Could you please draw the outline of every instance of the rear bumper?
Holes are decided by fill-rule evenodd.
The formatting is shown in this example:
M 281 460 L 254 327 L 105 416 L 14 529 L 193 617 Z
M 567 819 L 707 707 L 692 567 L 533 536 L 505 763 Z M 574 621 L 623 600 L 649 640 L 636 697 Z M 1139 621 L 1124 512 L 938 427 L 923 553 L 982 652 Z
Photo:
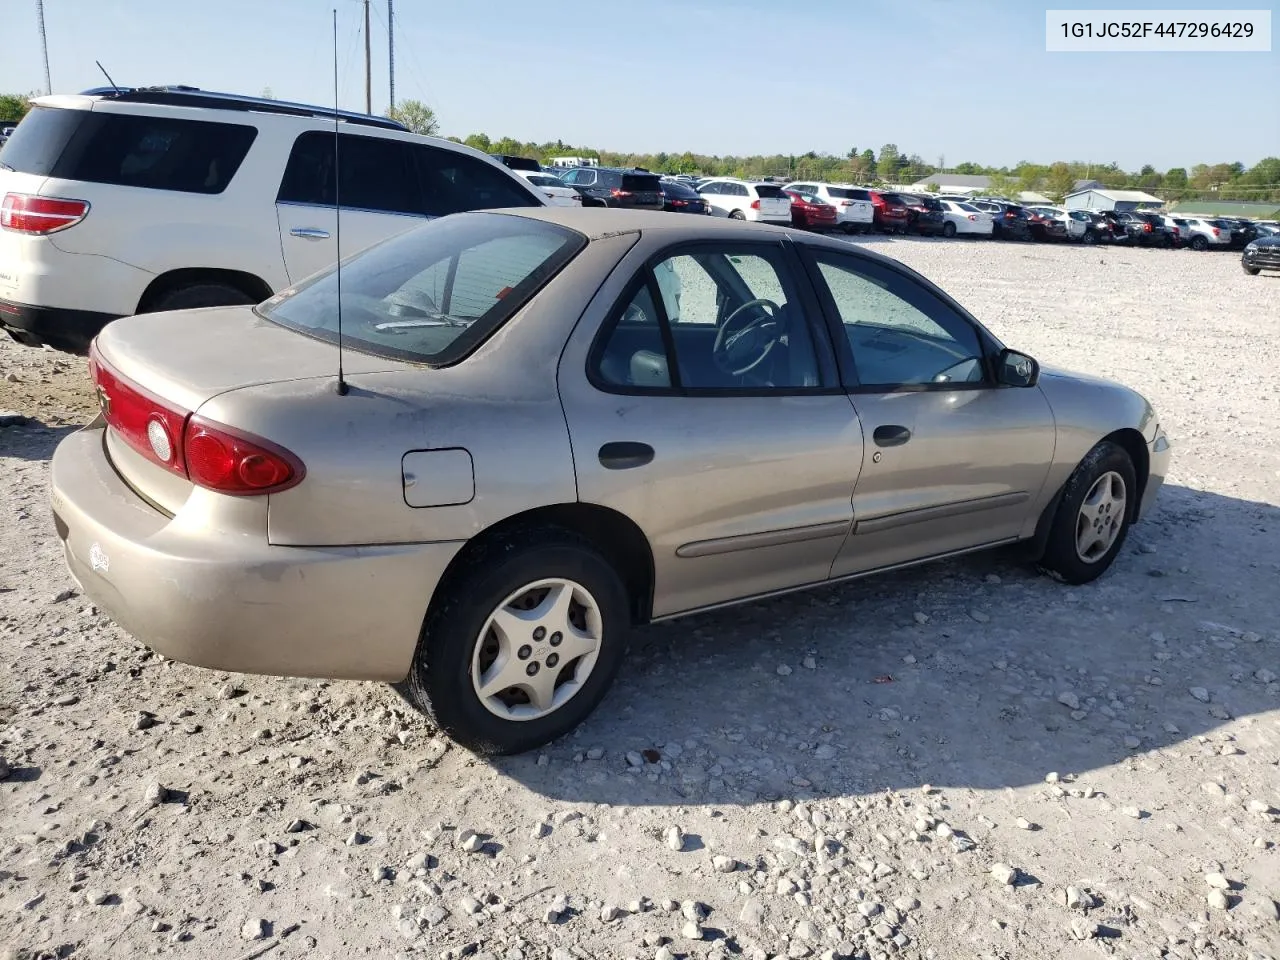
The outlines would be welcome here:
M 104 451 L 101 421 L 65 438 L 56 450 L 51 463 L 51 498 L 55 522 L 70 572 L 86 594 L 137 639 L 171 659 L 218 670 L 275 675 L 397 681 L 407 675 L 429 601 L 446 568 L 461 547 L 461 542 L 355 547 L 283 548 L 241 533 L 223 532 L 165 516 L 140 499 L 117 475 Z
M 874 210 L 868 211 L 864 209 L 837 207 L 837 221 L 841 224 L 853 224 L 864 225 L 873 223 L 874 219 Z
M 110 321 L 116 319 L 119 315 L 78 310 L 48 307 L 39 307 L 0 299 L 0 327 L 14 339 L 30 346 L 48 345 L 56 349 L 76 353 L 85 353 L 94 336 Z

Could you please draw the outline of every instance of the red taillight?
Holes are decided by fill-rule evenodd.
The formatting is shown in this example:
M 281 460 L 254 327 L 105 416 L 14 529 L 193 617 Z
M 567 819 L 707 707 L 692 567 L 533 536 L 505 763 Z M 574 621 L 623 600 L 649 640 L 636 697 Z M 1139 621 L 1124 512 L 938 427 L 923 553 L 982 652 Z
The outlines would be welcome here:
M 1144 232 L 1151 233 L 1153 229 L 1151 223 L 1144 223 Z
M 1216 237 L 1220 237 L 1220 232 L 1219 228 L 1214 227 L 1216 228 L 1213 228 L 1213 235 Z
M 616 198 L 628 197 L 632 195 L 630 191 L 615 188 L 611 190 L 611 195 Z
M 184 440 L 184 453 L 189 477 L 193 483 L 221 493 L 233 495 L 257 495 L 282 491 L 300 483 L 306 473 L 302 463 L 289 452 L 261 438 L 241 432 L 198 416 L 192 416 L 187 425 Z
M 672 206 L 680 207 L 688 205 L 688 201 L 681 199 L 673 199 L 669 201 Z
M 89 204 L 83 201 L 58 199 L 11 193 L 5 196 L 0 208 L 0 227 L 20 232 L 45 235 L 66 229 L 79 223 L 88 214 Z
M 975 215 L 968 215 L 968 216 L 967 220 L 976 222 L 977 220 L 977 216 Z
M 757 199 L 753 200 L 750 206 L 753 210 L 760 210 L 760 201 Z
M 180 476 L 187 475 L 180 441 L 189 413 L 168 404 L 120 376 L 103 363 L 94 345 L 90 352 L 90 371 L 102 415 L 115 432 L 132 448 L 149 460 Z
M 196 484 L 218 492 L 233 495 L 257 495 L 282 491 L 298 484 L 305 475 L 305 467 L 292 453 L 263 439 L 214 422 L 169 404 L 117 374 L 103 361 L 94 344 L 90 351 L 90 369 L 102 414 L 115 433 L 143 457 Z
M 840 206 L 845 207 L 852 206 L 854 201 L 849 200 L 841 200 Z

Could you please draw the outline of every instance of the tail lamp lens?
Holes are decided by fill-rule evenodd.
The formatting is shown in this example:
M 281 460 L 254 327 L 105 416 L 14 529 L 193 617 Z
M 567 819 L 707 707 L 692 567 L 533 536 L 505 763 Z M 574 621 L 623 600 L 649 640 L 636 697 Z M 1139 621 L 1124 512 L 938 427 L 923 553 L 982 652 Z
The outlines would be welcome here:
M 37 235 L 46 235 L 72 227 L 85 218 L 90 205 L 84 201 L 42 197 L 15 193 L 8 193 L 0 204 L 0 228 Z
M 299 483 L 304 475 L 303 465 L 292 454 L 266 441 L 212 422 L 194 415 L 188 423 L 185 438 L 185 457 L 189 476 L 192 482 L 219 492 L 234 495 L 249 495 L 283 491 Z

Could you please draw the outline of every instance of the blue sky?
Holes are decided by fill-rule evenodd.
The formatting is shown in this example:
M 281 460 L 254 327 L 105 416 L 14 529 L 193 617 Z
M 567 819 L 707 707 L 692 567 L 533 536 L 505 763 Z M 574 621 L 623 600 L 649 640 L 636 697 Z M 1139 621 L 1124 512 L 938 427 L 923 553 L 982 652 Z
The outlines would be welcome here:
M 421 99 L 437 110 L 445 134 L 485 133 L 539 141 L 555 139 L 626 151 L 681 151 L 721 154 L 835 152 L 894 144 L 931 162 L 1009 164 L 1060 159 L 1166 167 L 1280 156 L 1280 53 L 1266 53 L 1046 54 L 1044 9 L 1103 7 L 1107 4 L 1012 0 L 799 0 L 662 0 L 589 3 L 575 19 L 573 3 L 540 4 L 534 0 L 396 0 L 397 99 Z M 94 59 L 99 59 L 121 86 L 176 82 L 224 90 L 329 104 L 332 98 L 331 10 L 338 7 L 341 106 L 364 109 L 361 0 L 44 0 L 54 89 L 64 93 L 102 84 Z M 44 86 L 34 0 L 4 0 L 0 91 L 30 91 Z M 373 0 L 374 108 L 381 113 L 387 106 L 386 0 Z M 1199 3 L 1199 9 L 1266 8 L 1266 3 Z M 1130 0 L 1116 8 L 1156 8 L 1173 5 Z

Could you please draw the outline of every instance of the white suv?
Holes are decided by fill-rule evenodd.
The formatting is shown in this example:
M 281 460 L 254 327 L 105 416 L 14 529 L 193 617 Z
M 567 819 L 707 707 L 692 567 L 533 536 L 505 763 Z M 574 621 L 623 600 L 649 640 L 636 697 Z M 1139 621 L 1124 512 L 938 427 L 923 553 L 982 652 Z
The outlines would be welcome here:
M 453 142 L 413 135 L 394 120 L 339 112 L 319 107 L 204 92 L 188 87 L 88 91 L 81 95 L 40 97 L 0 152 L 0 327 L 20 342 L 82 353 L 107 321 L 136 313 L 258 302 L 334 262 L 338 258 L 334 166 L 339 168 L 341 255 L 345 257 L 435 216 L 479 208 L 546 205 L 539 192 L 489 156 Z
M 1186 217 L 1181 239 L 1183 243 L 1189 246 L 1194 250 L 1201 251 L 1216 247 L 1225 248 L 1231 245 L 1231 232 L 1230 227 L 1213 218 Z
M 788 225 L 792 223 L 790 199 L 777 184 L 742 180 L 731 178 L 716 178 L 700 184 L 697 190 L 707 202 L 713 215 L 735 219 Z
M 848 184 L 839 184 L 814 181 L 788 183 L 783 189 L 815 195 L 836 208 L 837 226 L 848 234 L 871 232 L 874 218 L 874 204 L 867 189 Z

